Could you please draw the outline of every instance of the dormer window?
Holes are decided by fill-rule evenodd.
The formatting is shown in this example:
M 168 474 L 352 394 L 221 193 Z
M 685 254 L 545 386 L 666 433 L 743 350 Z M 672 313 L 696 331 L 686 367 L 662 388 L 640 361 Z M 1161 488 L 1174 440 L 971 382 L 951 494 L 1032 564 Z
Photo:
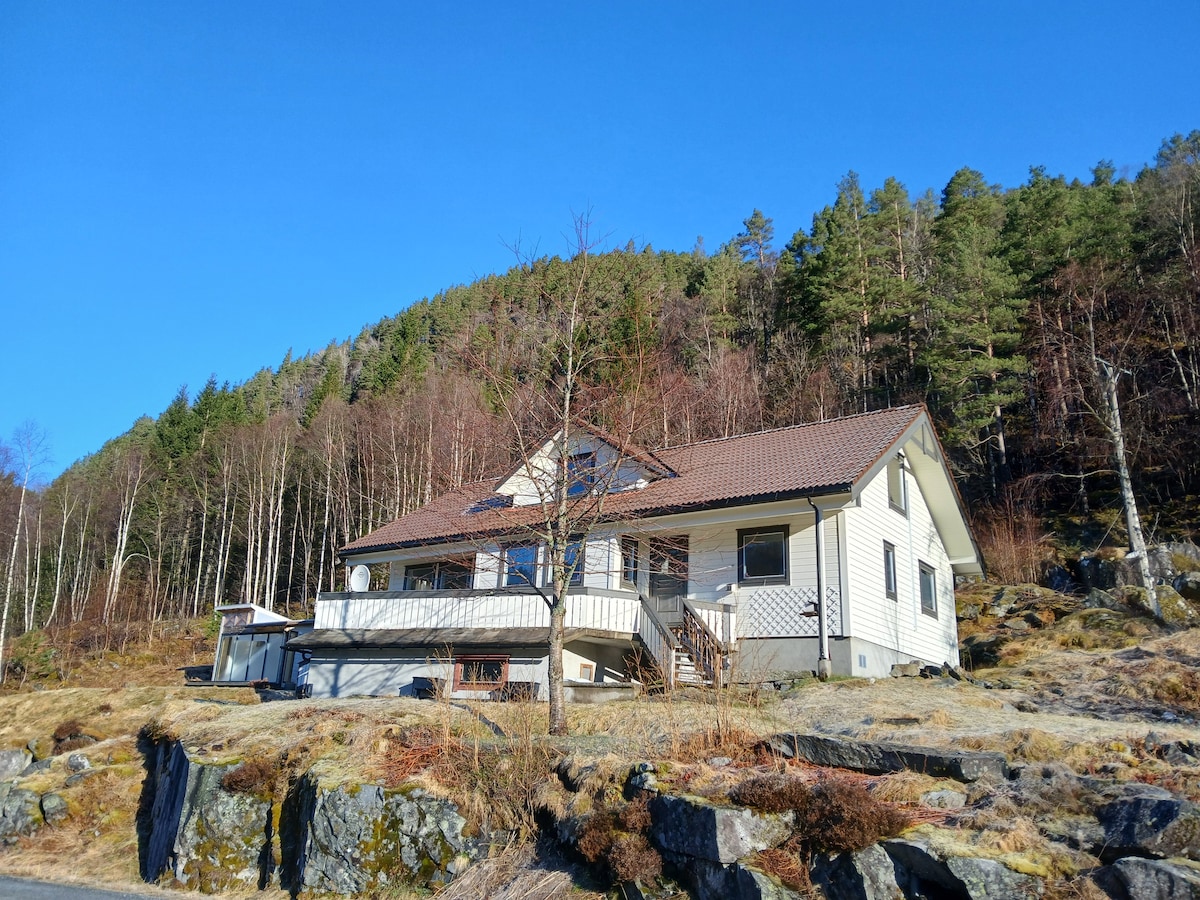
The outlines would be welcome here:
M 567 487 L 566 492 L 568 497 L 582 496 L 591 493 L 596 483 L 596 456 L 593 452 L 570 455 L 567 460 Z

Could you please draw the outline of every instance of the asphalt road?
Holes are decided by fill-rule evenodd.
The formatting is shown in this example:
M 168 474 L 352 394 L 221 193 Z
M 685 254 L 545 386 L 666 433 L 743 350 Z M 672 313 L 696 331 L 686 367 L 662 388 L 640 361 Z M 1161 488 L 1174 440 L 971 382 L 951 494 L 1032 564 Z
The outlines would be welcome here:
M 156 897 L 166 898 L 180 896 L 171 892 L 157 892 L 135 893 L 120 891 L 103 890 L 85 886 L 60 884 L 0 876 L 0 900 L 145 900 Z

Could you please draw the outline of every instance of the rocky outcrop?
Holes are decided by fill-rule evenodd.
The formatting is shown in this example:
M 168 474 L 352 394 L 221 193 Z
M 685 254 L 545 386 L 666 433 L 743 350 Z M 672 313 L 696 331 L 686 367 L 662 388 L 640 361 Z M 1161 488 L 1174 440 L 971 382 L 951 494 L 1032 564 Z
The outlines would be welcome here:
M 235 765 L 210 764 L 193 760 L 179 743 L 160 743 L 148 777 L 155 781 L 149 840 L 143 855 L 142 876 L 153 882 L 166 874 L 182 885 L 207 893 L 247 887 L 265 888 L 271 881 L 276 867 L 272 830 L 272 801 L 226 790 L 220 785 L 223 778 Z
M 40 796 L 32 791 L 17 787 L 13 781 L 2 781 L 0 785 L 0 840 L 7 842 L 12 841 L 21 836 L 33 834 L 44 821 Z
M 486 845 L 463 836 L 466 822 L 452 802 L 434 797 L 418 787 L 391 791 L 372 784 L 325 784 L 311 772 L 302 777 L 285 804 L 284 841 L 285 887 L 348 894 L 377 890 L 398 881 L 429 886 L 447 881 L 486 851 Z
M 1182 857 L 1200 861 L 1200 807 L 1163 789 L 1146 785 L 1132 785 L 1124 788 L 1120 797 L 1097 806 L 1094 814 L 1104 830 L 1104 844 L 1099 850 L 1101 860 L 1112 861 L 1129 855 L 1155 858 Z
M 1110 867 L 1110 881 L 1131 900 L 1194 900 L 1200 896 L 1200 868 L 1185 861 L 1166 861 L 1131 857 L 1119 860 Z
M 13 780 L 25 770 L 32 761 L 32 754 L 22 749 L 0 750 L 0 782 Z
M 983 779 L 1002 781 L 1008 777 L 1006 758 L 1000 753 L 958 751 L 938 751 L 925 748 L 896 744 L 859 741 L 816 735 L 783 734 L 774 736 L 769 742 L 772 750 L 787 758 L 799 758 L 816 765 L 849 769 L 873 775 L 908 770 L 967 783 Z
M 1021 874 L 994 860 L 976 857 L 950 856 L 943 857 L 931 849 L 929 845 L 920 841 L 894 839 L 884 842 L 883 847 L 896 866 L 896 879 L 905 897 L 943 896 L 971 900 L 1015 900 L 1040 897 L 1043 891 L 1042 879 Z
M 822 888 L 828 897 L 844 898 L 848 900 L 904 900 L 905 896 L 896 880 L 896 868 L 891 858 L 881 845 L 873 845 L 862 850 L 818 857 L 813 866 L 811 876 L 814 883 Z
M 727 865 L 762 849 L 776 846 L 784 841 L 791 832 L 791 814 L 762 814 L 743 807 L 716 806 L 699 798 L 666 795 L 657 797 L 649 804 L 653 821 L 651 836 L 660 848 L 668 852 Z

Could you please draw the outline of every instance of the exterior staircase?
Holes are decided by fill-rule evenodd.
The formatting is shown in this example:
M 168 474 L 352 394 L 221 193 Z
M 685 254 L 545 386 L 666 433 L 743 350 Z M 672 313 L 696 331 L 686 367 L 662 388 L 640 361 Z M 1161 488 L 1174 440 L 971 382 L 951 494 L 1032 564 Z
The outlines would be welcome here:
M 727 650 L 686 600 L 682 600 L 683 618 L 679 624 L 669 627 L 659 619 L 646 600 L 642 597 L 643 621 L 639 637 L 641 645 L 656 666 L 666 690 L 682 685 L 704 687 L 718 686 L 724 673 Z

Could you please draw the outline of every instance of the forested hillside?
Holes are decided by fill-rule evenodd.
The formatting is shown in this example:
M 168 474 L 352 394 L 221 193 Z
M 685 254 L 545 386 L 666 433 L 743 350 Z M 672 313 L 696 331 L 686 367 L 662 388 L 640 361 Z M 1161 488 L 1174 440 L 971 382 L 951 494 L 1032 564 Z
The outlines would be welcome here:
M 524 421 L 502 413 L 559 375 L 561 303 L 579 293 L 588 306 L 567 344 L 589 359 L 580 413 L 610 428 L 635 411 L 633 438 L 645 447 L 675 444 L 910 402 L 928 404 L 979 525 L 1057 513 L 1103 517 L 1118 508 L 1101 363 L 1115 372 L 1127 447 L 1137 489 L 1154 513 L 1158 537 L 1190 535 L 1179 501 L 1200 492 L 1200 208 L 1200 131 L 1169 139 L 1137 177 L 1123 178 L 1102 161 L 1087 184 L 1032 170 L 1027 183 L 1005 189 L 968 167 L 952 174 L 941 195 L 912 196 L 898 180 L 863 186 L 852 172 L 839 185 L 832 203 L 790 233 L 757 208 L 728 242 L 683 253 L 631 246 L 618 250 L 589 249 L 584 228 L 575 257 L 520 260 L 509 272 L 448 289 L 315 354 L 264 369 L 242 385 L 210 383 L 194 394 L 184 390 L 156 420 L 144 419 L 45 487 L 33 491 L 20 439 L 4 448 L 0 503 L 0 560 L 7 636 L 72 622 L 118 622 L 207 613 L 216 603 L 244 600 L 301 615 L 319 590 L 340 587 L 344 573 L 334 559 L 339 546 L 457 484 L 498 472 L 511 462 Z

